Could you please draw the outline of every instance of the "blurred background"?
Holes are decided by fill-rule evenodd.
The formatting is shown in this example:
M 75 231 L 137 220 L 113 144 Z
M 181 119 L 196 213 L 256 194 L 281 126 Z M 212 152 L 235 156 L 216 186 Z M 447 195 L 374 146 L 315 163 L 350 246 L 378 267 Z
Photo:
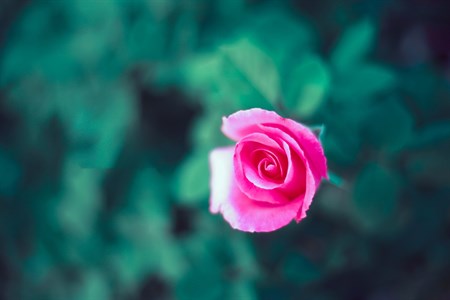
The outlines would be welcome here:
M 281 1 L 257 0 L 84 0 L 62 1 L 1 0 L 0 13 L 0 299 L 119 299 L 233 299 L 381 300 L 450 299 L 450 2 L 445 0 Z M 266 108 L 311 126 L 326 126 L 322 139 L 333 181 L 323 183 L 305 220 L 270 233 L 249 234 L 233 230 L 220 216 L 208 213 L 209 177 L 207 154 L 213 148 L 231 143 L 220 132 L 221 116 L 252 107 Z

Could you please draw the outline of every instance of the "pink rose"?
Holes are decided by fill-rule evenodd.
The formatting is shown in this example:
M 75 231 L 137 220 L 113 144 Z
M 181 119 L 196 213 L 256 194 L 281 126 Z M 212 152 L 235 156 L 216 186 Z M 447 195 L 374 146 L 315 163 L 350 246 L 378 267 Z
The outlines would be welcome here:
M 292 120 L 283 118 L 273 112 L 255 108 L 243 111 L 239 111 L 223 119 L 222 130 L 225 135 L 236 142 L 235 146 L 214 149 L 210 154 L 211 182 L 210 212 L 215 213 L 221 213 L 226 221 L 235 229 L 251 232 L 266 232 L 278 229 L 286 225 L 294 219 L 298 222 L 305 217 L 314 195 L 320 184 L 322 178 L 327 178 L 327 172 L 326 159 L 320 142 L 310 129 Z

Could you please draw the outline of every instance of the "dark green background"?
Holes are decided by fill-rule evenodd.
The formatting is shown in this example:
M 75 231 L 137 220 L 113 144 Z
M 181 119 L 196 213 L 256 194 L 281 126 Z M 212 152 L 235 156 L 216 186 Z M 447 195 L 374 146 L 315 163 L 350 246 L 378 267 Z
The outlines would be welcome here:
M 40 1 L 6 0 L 0 1 L 0 299 L 193 299 L 233 299 L 380 300 L 450 300 L 450 6 L 446 0 L 282 1 L 242 0 L 56 0 Z M 323 182 L 305 220 L 270 233 L 249 234 L 233 230 L 220 216 L 208 212 L 209 178 L 207 154 L 214 147 L 231 144 L 220 133 L 221 116 L 254 106 L 272 110 L 310 126 L 326 128 L 321 137 L 327 155 L 332 182 Z

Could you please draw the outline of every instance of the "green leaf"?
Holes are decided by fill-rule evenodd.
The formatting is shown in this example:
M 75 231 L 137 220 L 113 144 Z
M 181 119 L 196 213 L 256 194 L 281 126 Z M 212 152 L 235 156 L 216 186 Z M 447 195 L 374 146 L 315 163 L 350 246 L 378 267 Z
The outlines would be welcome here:
M 320 141 L 322 140 L 326 132 L 326 128 L 325 124 L 321 124 L 323 125 L 317 125 L 309 126 L 309 127 L 314 134 L 318 137 Z
M 449 141 L 450 137 L 450 122 L 437 122 L 439 123 L 432 124 L 418 131 L 412 138 L 410 143 L 408 143 L 408 147 L 412 148 L 427 147 L 431 147 L 442 142 Z
M 240 270 L 239 275 L 242 278 L 250 279 L 252 278 L 256 278 L 261 272 L 255 258 L 255 253 L 249 241 L 242 235 L 234 235 L 229 241 L 230 250 L 235 261 L 235 266 Z M 223 243 L 220 247 L 224 248 Z
M 175 22 L 173 30 L 173 35 L 171 38 L 171 48 L 175 55 L 179 56 L 183 56 L 190 53 L 194 49 L 198 39 L 198 23 L 195 16 L 188 13 L 184 13 L 179 16 Z
M 96 85 L 88 86 L 81 88 L 73 85 L 63 86 L 55 91 L 54 97 L 57 104 L 57 112 L 63 123 L 67 131 L 71 146 L 70 153 L 75 160 L 82 166 L 88 168 L 109 168 L 113 166 L 124 142 L 127 132 L 132 128 L 136 116 L 134 96 L 126 85 L 121 83 L 115 85 L 106 83 L 101 86 Z M 96 99 L 94 106 L 92 103 L 92 99 Z M 66 104 L 70 101 L 70 105 Z
M 406 167 L 406 172 L 413 182 L 432 187 L 439 186 L 450 188 L 450 170 L 448 167 L 448 162 L 449 160 L 448 153 L 450 153 L 450 144 L 448 143 L 436 148 L 436 146 L 426 149 L 416 151 L 408 155 L 405 167 Z
M 343 178 L 332 172 L 328 172 L 329 182 L 338 187 L 342 187 L 344 183 L 344 182 Z
M 214 89 L 214 82 L 219 75 L 219 71 L 221 66 L 221 57 L 215 53 L 210 54 L 200 54 L 187 61 L 182 67 L 181 73 L 182 71 L 183 85 L 184 85 L 190 88 L 204 91 L 208 91 Z
M 368 164 L 362 171 L 357 178 L 354 186 L 353 197 L 353 203 L 355 210 L 357 219 L 365 229 L 374 230 L 386 225 L 388 221 L 392 220 L 396 212 L 398 204 L 399 184 L 396 176 L 389 170 L 376 164 Z
M 326 66 L 320 58 L 314 55 L 310 55 L 302 59 L 302 60 L 292 71 L 288 77 L 288 83 L 285 90 L 285 104 L 288 109 L 300 117 L 308 117 L 314 114 L 324 101 L 330 86 L 330 75 Z
M 150 231 L 152 232 L 156 231 L 161 232 L 168 229 L 170 217 L 169 214 L 169 205 L 168 201 L 161 201 L 162 199 L 166 199 L 166 188 L 163 180 L 157 172 L 152 168 L 145 168 L 138 171 L 131 182 L 127 196 L 127 201 L 128 205 L 127 209 L 136 214 L 135 217 L 141 216 L 142 218 L 151 222 L 151 226 L 146 229 L 132 228 L 135 234 L 139 233 L 142 238 L 147 238 L 141 234 Z
M 327 126 L 327 134 L 323 136 L 321 140 L 327 157 L 332 161 L 343 164 L 350 164 L 355 161 L 359 153 L 360 149 L 359 133 L 357 132 L 358 127 L 344 126 L 338 127 L 343 124 L 328 123 Z M 338 120 L 342 120 L 342 118 L 338 118 Z
M 393 150 L 401 149 L 410 139 L 412 135 L 413 125 L 413 118 L 403 105 L 394 99 L 391 99 L 377 106 L 367 118 L 365 126 L 366 128 L 364 137 L 373 144 Z
M 279 96 L 280 88 L 280 81 L 278 72 L 276 67 L 269 55 L 265 53 L 262 49 L 246 38 L 242 38 L 234 43 L 222 47 L 221 50 L 224 56 L 225 67 L 231 67 L 241 75 L 243 80 L 245 80 L 244 84 L 248 85 L 255 90 L 269 103 L 275 106 Z M 233 83 L 240 84 L 239 80 Z
M 167 29 L 163 22 L 157 22 L 153 20 L 148 16 L 145 18 L 138 18 L 132 25 L 125 36 L 126 40 L 127 53 L 131 61 L 138 61 L 155 60 L 162 59 L 165 54 L 166 56 L 165 46 L 167 43 Z
M 267 5 L 256 10 L 247 17 L 246 21 L 250 26 L 249 30 L 253 37 L 254 37 L 264 45 L 271 57 L 279 68 L 279 73 L 285 74 L 284 70 L 291 69 L 293 59 L 300 57 L 305 53 L 310 52 L 313 45 L 314 38 L 309 24 L 300 20 L 296 14 L 289 12 L 282 8 L 276 5 Z
M 331 64 L 339 71 L 347 70 L 363 61 L 369 52 L 374 41 L 375 33 L 374 25 L 368 20 L 363 20 L 350 28 L 343 34 L 331 55 Z
M 209 176 L 208 153 L 201 151 L 188 156 L 185 160 L 179 167 L 175 175 L 173 183 L 173 191 L 176 197 L 182 202 L 192 204 L 204 201 L 208 194 L 209 190 Z
M 378 65 L 368 64 L 364 64 L 354 69 L 348 70 L 348 72 L 338 77 L 337 82 L 333 87 L 333 97 L 336 101 L 344 103 L 345 102 L 361 102 L 365 100 L 369 100 L 378 93 L 391 89 L 396 83 L 396 77 L 393 72 L 386 68 Z
M 220 131 L 221 126 L 222 122 L 222 117 L 227 115 L 216 110 L 209 110 L 201 117 L 200 117 L 194 125 L 191 131 L 191 139 L 193 143 L 197 149 L 203 149 L 208 151 L 215 147 L 220 146 L 226 145 L 230 141 Z
M 0 148 L 0 195 L 6 195 L 10 196 L 14 193 L 18 185 L 21 174 L 21 169 L 17 162 L 8 154 L 4 150 Z
M 75 163 L 67 161 L 64 171 L 64 189 L 59 202 L 56 207 L 55 217 L 64 234 L 75 239 L 84 239 L 90 235 L 94 226 L 95 226 L 98 214 L 101 208 L 101 198 L 100 181 L 102 176 L 100 171 L 92 169 L 84 169 Z
M 152 226 L 151 220 L 140 218 L 137 221 L 134 216 L 130 216 L 122 220 L 123 226 L 128 222 L 130 227 L 135 223 L 139 222 L 143 225 L 147 222 L 146 227 L 136 226 L 134 236 L 144 232 L 144 235 L 140 240 L 121 235 L 121 240 L 108 250 L 109 254 L 106 258 L 115 275 L 123 286 L 130 287 L 134 287 L 146 276 L 150 273 L 158 273 L 171 280 L 176 280 L 182 276 L 185 272 L 187 267 L 187 263 L 178 246 L 170 237 L 166 231 L 153 232 L 151 235 L 145 234 Z
M 299 254 L 291 256 L 287 258 L 283 265 L 283 272 L 284 276 L 291 281 L 301 285 L 307 284 L 314 281 L 318 280 L 321 276 L 321 272 L 319 268 L 315 265 L 307 258 Z
M 210 261 L 204 261 L 193 267 L 195 274 L 191 272 L 187 272 L 181 280 L 179 280 L 175 286 L 175 299 L 186 300 L 199 299 L 197 300 L 220 299 L 223 297 L 221 297 L 227 289 L 225 287 L 224 281 L 221 277 L 219 266 L 208 264 Z
M 229 20 L 233 18 L 238 18 L 244 11 L 246 7 L 246 2 L 243 0 L 228 0 L 224 1 L 215 1 L 214 3 L 217 7 L 216 9 L 218 14 L 223 18 Z
M 193 236 L 183 244 L 186 255 L 189 259 L 189 267 L 176 282 L 174 287 L 175 295 L 175 299 L 185 300 L 196 299 L 202 300 L 205 299 L 221 299 L 226 290 L 226 283 L 223 276 L 223 265 L 219 259 L 218 253 L 212 246 L 211 242 L 216 241 L 223 246 L 227 246 L 227 240 L 225 236 L 220 237 L 198 234 Z M 195 269 L 195 275 L 191 272 Z
M 95 24 L 95 25 L 108 23 L 108 21 L 115 20 L 119 14 L 118 1 L 97 1 L 87 6 L 84 0 L 76 0 L 74 1 L 66 2 L 62 3 L 70 14 L 69 15 L 73 17 L 73 22 L 78 22 L 78 26 Z
M 84 273 L 81 281 L 77 287 L 77 289 L 74 294 L 75 298 L 72 298 L 78 300 L 89 299 L 93 299 L 104 300 L 111 299 L 111 295 L 110 288 L 104 274 L 98 271 L 89 270 Z
M 321 143 L 323 143 L 324 138 L 327 131 L 326 132 L 326 128 L 325 124 L 322 124 L 321 127 L 320 131 L 318 135 L 318 138 Z
M 154 18 L 158 20 L 163 20 L 163 19 L 168 17 L 176 8 L 176 0 L 167 0 L 165 1 L 154 1 L 142 2 L 143 8 L 144 10 L 147 5 L 153 17 Z
M 228 296 L 226 299 L 237 299 L 250 300 L 254 300 L 258 299 L 256 291 L 252 284 L 250 282 L 241 280 L 239 281 L 233 282 L 230 287 L 226 289 L 226 292 Z

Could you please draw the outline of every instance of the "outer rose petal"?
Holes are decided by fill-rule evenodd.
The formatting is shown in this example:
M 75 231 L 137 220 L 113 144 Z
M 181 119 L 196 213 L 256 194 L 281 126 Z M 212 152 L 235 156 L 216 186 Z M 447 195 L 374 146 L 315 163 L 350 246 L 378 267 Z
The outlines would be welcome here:
M 317 182 L 322 178 L 328 178 L 327 172 L 326 159 L 321 145 L 314 133 L 308 128 L 292 120 L 283 118 L 274 112 L 264 110 L 256 108 L 243 111 L 239 111 L 227 117 L 223 118 L 222 132 L 232 140 L 238 141 L 250 133 L 261 132 L 259 128 L 258 124 L 276 124 L 278 128 L 283 128 L 284 131 L 292 136 L 297 141 L 304 152 Z
M 213 213 L 222 213 L 223 217 L 233 228 L 244 231 L 253 232 L 269 232 L 280 228 L 286 225 L 294 219 L 299 220 L 304 216 L 298 214 L 303 211 L 304 199 L 304 195 L 282 205 L 273 205 L 261 203 L 250 199 L 240 191 L 235 181 L 233 171 L 233 161 L 234 147 L 226 147 L 213 150 L 210 155 L 211 177 L 211 187 L 210 210 Z M 313 187 L 306 188 L 305 197 L 310 197 L 311 199 L 306 201 L 310 203 L 314 193 Z
M 315 194 L 315 190 L 314 186 L 310 184 L 306 184 L 306 187 L 304 195 L 302 197 L 302 208 L 298 212 L 295 219 L 297 223 L 298 222 L 305 217 L 306 217 L 306 212 L 309 208 Z M 314 181 L 314 177 L 312 173 L 309 168 L 307 168 L 306 177 L 307 182 L 311 182 Z
M 234 176 L 233 161 L 234 146 L 227 147 L 217 148 L 212 151 L 209 156 L 209 163 L 211 171 L 210 182 L 211 191 L 210 198 L 210 210 L 212 213 L 216 213 L 220 212 L 220 208 L 222 204 L 228 201 L 231 185 L 231 178 Z

